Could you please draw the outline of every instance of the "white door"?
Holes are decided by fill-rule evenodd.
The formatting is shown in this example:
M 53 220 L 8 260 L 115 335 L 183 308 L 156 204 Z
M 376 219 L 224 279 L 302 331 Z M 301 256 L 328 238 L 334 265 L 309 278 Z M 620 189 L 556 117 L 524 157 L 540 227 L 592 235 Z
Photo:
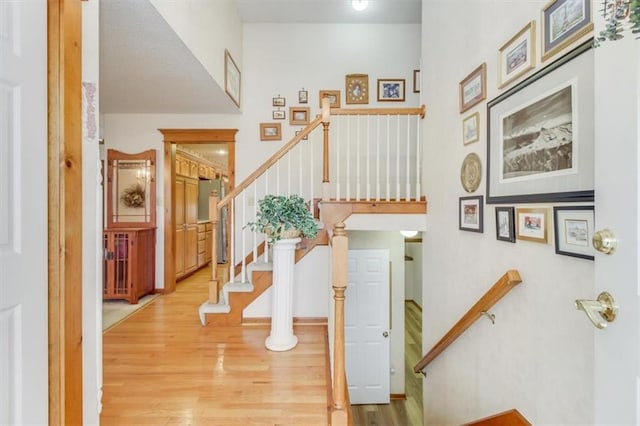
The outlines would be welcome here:
M 617 250 L 611 255 L 597 253 L 595 257 L 595 290 L 594 299 L 602 290 L 611 293 L 619 306 L 618 318 L 603 330 L 594 330 L 595 338 L 594 424 L 640 424 L 640 372 L 639 305 L 640 283 L 638 273 L 638 239 L 640 214 L 638 205 L 639 183 L 639 157 L 638 140 L 640 132 L 639 120 L 640 66 L 640 43 L 629 30 L 623 39 L 614 42 L 608 41 L 595 49 L 595 112 L 596 116 L 595 129 L 595 204 L 596 230 L 607 228 L 613 231 L 618 240 Z
M 345 360 L 350 402 L 354 404 L 375 404 L 390 403 L 390 383 L 389 310 L 390 301 L 389 282 L 389 251 L 385 249 L 370 249 L 368 250 L 349 250 L 348 269 L 348 285 L 345 295 Z
M 48 400 L 47 265 L 47 2 L 43 0 L 33 1 L 0 1 L 0 424 L 47 424 Z

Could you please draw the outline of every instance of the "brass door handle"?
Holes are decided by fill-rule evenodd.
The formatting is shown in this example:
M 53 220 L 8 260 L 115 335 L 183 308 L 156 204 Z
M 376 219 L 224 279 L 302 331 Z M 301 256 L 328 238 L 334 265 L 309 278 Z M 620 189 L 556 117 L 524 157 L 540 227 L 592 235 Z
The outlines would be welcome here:
M 596 300 L 587 300 L 581 299 L 575 301 L 575 305 L 578 310 L 583 310 L 595 327 L 601 329 L 606 328 L 608 322 L 613 322 L 617 316 L 618 308 L 612 295 L 607 292 L 601 292 Z

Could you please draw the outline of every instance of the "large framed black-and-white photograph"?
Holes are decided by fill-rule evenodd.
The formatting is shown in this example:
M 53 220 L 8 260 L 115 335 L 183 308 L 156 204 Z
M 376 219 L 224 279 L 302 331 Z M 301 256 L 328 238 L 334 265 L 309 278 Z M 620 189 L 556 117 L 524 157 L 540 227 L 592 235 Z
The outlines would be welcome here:
M 590 42 L 582 45 L 491 101 L 487 104 L 487 204 L 530 202 L 556 202 L 593 201 L 594 178 L 593 173 L 594 147 L 593 50 Z

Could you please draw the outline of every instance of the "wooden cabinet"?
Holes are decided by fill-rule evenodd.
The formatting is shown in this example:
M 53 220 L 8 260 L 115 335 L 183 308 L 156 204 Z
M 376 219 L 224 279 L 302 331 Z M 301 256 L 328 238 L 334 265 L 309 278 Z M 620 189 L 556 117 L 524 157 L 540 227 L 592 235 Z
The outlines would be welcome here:
M 139 298 L 146 294 L 153 293 L 155 289 L 155 228 L 135 229 L 108 229 L 103 232 L 104 263 L 103 268 L 103 299 L 124 299 L 132 303 L 137 303 Z
M 198 231 L 197 222 L 198 196 L 198 180 L 181 176 L 177 176 L 176 179 L 174 192 L 176 205 L 176 248 L 175 257 L 176 277 L 179 278 L 193 271 L 198 268 L 197 247 L 197 235 Z
M 212 241 L 213 236 L 212 227 L 213 227 L 212 223 L 206 223 L 205 228 L 205 242 L 204 259 L 205 263 L 212 262 L 212 245 L 213 239 Z

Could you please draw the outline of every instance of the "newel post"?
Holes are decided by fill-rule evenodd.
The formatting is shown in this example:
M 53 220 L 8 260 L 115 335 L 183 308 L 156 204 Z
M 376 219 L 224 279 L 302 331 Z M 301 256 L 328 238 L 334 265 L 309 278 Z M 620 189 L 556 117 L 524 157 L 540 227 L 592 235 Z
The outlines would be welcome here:
M 218 207 L 219 197 L 217 191 L 213 190 L 210 194 L 209 199 L 209 219 L 212 225 L 211 270 L 211 278 L 209 282 L 209 289 L 208 302 L 212 304 L 218 303 L 219 291 L 218 292 L 217 269 L 217 236 L 218 214 Z
M 334 292 L 335 309 L 334 338 L 333 403 L 332 419 L 337 421 L 331 424 L 341 424 L 343 420 L 346 420 L 347 413 L 346 408 L 346 384 L 345 361 L 345 314 L 344 310 L 345 292 L 347 285 L 348 251 L 348 240 L 345 229 L 344 223 L 335 224 L 332 242 L 332 285 Z
M 323 200 L 328 201 L 330 197 L 329 168 L 329 136 L 330 114 L 330 98 L 325 96 L 321 101 L 322 109 L 323 140 L 323 171 L 322 196 Z

